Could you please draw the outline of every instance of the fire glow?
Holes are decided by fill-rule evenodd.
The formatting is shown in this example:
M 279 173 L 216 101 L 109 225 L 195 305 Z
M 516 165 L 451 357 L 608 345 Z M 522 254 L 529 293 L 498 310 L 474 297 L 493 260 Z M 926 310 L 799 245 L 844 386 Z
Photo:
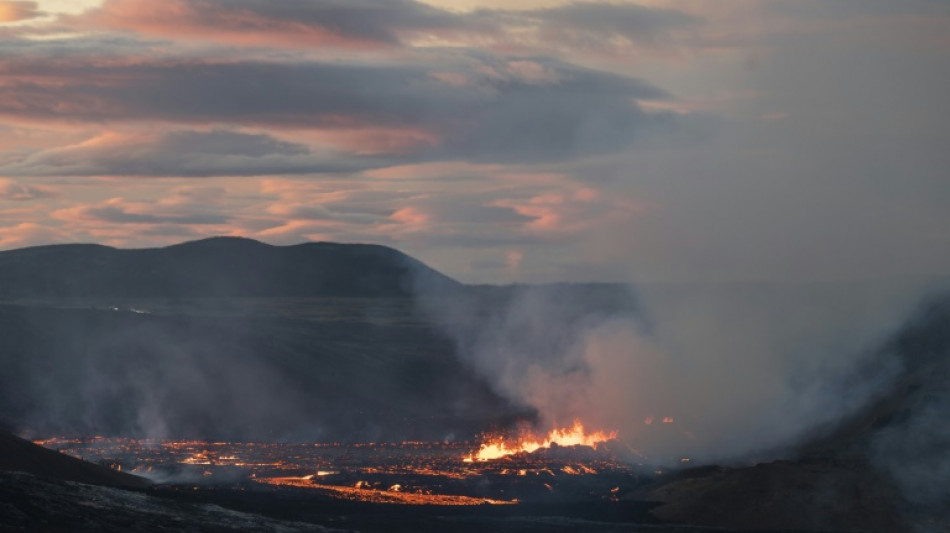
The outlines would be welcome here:
M 502 436 L 492 436 L 482 443 L 477 451 L 465 458 L 463 462 L 480 462 L 493 460 L 521 453 L 532 453 L 543 448 L 549 448 L 555 444 L 559 446 L 584 446 L 595 448 L 600 444 L 617 438 L 616 431 L 605 432 L 600 430 L 588 434 L 580 420 L 575 420 L 571 428 L 553 429 L 544 439 L 524 438 L 516 442 L 510 442 Z
M 475 459 L 476 442 L 318 443 L 219 442 L 138 440 L 129 438 L 54 438 L 38 441 L 47 447 L 108 467 L 150 478 L 161 491 L 192 490 L 286 491 L 309 491 L 323 498 L 378 504 L 420 506 L 450 506 L 517 505 L 523 502 L 549 501 L 553 492 L 563 495 L 584 493 L 599 501 L 616 501 L 616 494 L 610 491 L 618 486 L 626 489 L 637 484 L 643 475 L 638 467 L 618 460 L 612 447 L 598 446 L 613 433 L 587 433 L 579 423 L 572 427 L 527 440 L 534 443 L 515 446 L 511 438 L 506 449 L 512 452 L 533 449 L 540 453 L 516 453 L 496 461 Z M 545 453 L 541 446 L 550 446 L 553 453 Z M 555 443 L 565 447 L 553 454 Z M 597 446 L 597 450 L 575 445 Z M 459 460 L 471 456 L 467 462 Z
M 434 494 L 430 492 L 404 492 L 402 486 L 397 484 L 383 490 L 375 489 L 361 481 L 353 487 L 313 483 L 311 475 L 303 477 L 283 477 L 255 479 L 256 482 L 283 487 L 295 487 L 318 491 L 337 498 L 346 500 L 388 504 L 417 505 L 464 506 L 481 505 L 512 505 L 517 504 L 518 500 L 504 500 L 460 495 L 440 494 Z

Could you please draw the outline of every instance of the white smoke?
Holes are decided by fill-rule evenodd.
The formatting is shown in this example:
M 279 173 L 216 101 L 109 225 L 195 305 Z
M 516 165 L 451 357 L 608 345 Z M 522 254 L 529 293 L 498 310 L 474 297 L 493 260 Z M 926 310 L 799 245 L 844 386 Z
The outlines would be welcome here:
M 591 429 L 619 430 L 620 439 L 658 464 L 685 457 L 708 461 L 765 459 L 800 441 L 806 435 L 855 411 L 899 371 L 899 364 L 873 360 L 874 348 L 898 328 L 915 302 L 915 292 L 903 287 L 839 286 L 835 285 L 790 287 L 742 286 L 714 289 L 642 288 L 605 297 L 605 285 L 588 290 L 583 285 L 482 289 L 493 294 L 427 302 L 431 313 L 457 342 L 461 355 L 506 398 L 537 411 L 541 430 L 565 426 L 577 417 Z

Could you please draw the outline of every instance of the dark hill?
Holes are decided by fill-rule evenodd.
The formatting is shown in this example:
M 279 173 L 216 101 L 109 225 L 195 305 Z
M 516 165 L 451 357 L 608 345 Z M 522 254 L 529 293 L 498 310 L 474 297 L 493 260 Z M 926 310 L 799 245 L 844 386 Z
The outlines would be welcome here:
M 0 471 L 16 471 L 29 473 L 44 478 L 78 482 L 88 484 L 127 488 L 145 488 L 151 483 L 143 478 L 119 472 L 74 458 L 58 452 L 44 448 L 0 430 Z
M 381 245 L 343 244 L 322 242 L 285 246 L 274 246 L 243 238 L 216 237 L 162 248 L 136 249 L 119 249 L 98 245 L 79 244 L 43 246 L 0 252 L 0 296 L 56 298 L 77 297 L 216 297 L 249 296 L 259 297 L 304 296 L 362 297 L 412 295 L 416 289 L 443 290 L 455 288 L 461 284 L 398 251 Z

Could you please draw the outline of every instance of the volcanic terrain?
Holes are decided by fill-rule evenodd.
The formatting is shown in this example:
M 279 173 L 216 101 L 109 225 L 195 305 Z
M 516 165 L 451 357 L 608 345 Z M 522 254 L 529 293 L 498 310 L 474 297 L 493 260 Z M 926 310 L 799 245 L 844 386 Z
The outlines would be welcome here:
M 922 307 L 868 359 L 868 365 L 896 364 L 900 372 L 848 418 L 815 428 L 806 440 L 768 460 L 723 465 L 663 464 L 642 457 L 612 433 L 582 427 L 525 441 L 516 430 L 535 427 L 537 412 L 506 397 L 459 354 L 498 307 L 507 304 L 515 288 L 464 286 L 389 248 L 325 243 L 280 248 L 240 239 L 212 239 L 162 249 L 118 250 L 96 246 L 43 247 L 0 253 L 0 329 L 0 409 L 10 430 L 38 442 L 0 433 L 0 529 L 67 531 L 877 531 L 943 531 L 950 523 L 946 493 L 927 472 L 946 469 L 946 434 L 932 422 L 946 404 L 950 358 L 950 299 L 938 296 Z M 550 285 L 557 298 L 572 302 L 564 336 L 549 339 L 552 352 L 570 340 L 569 328 L 596 315 L 636 314 L 639 302 L 621 287 L 602 285 Z M 425 299 L 448 299 L 471 310 L 453 337 L 435 324 Z M 478 451 L 492 445 L 504 452 L 481 458 Z

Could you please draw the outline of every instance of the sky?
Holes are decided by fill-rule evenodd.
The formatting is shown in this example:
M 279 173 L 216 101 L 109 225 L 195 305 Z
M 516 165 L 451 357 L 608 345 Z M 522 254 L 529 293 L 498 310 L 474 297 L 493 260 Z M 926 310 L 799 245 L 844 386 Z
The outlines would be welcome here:
M 123 248 L 161 246 L 218 235 L 242 236 L 280 245 L 312 241 L 364 242 L 391 245 L 464 282 L 632 281 L 692 283 L 848 281 L 943 276 L 950 272 L 950 103 L 950 4 L 944 0 L 653 0 L 627 1 L 479 0 L 40 0 L 0 2 L 0 248 L 91 241 Z

